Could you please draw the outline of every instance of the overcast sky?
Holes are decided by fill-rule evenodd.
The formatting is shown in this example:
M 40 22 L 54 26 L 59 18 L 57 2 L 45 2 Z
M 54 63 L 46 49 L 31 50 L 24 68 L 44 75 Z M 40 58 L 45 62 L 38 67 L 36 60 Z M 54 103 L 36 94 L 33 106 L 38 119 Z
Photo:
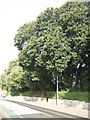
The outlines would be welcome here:
M 30 21 L 35 20 L 38 15 L 43 11 L 46 10 L 47 7 L 59 7 L 67 1 L 68 0 L 0 0 L 0 74 L 2 74 L 4 70 L 8 67 L 8 63 L 12 60 L 15 60 L 13 59 L 17 58 L 18 53 L 19 53 L 16 47 L 14 47 L 14 37 L 17 31 L 17 29 L 25 23 L 28 23 Z

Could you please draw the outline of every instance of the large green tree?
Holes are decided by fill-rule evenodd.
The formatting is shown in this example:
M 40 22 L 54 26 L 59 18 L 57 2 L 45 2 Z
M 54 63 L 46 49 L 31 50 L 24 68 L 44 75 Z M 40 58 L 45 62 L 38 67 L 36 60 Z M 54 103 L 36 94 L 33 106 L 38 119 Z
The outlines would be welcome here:
M 57 76 L 59 77 L 59 81 L 62 86 L 62 82 L 64 86 L 64 88 L 69 87 L 67 88 L 75 87 L 78 89 L 82 89 L 82 90 L 86 89 L 84 83 L 87 82 L 88 78 L 85 76 L 89 73 L 87 72 L 88 66 L 88 52 L 89 46 L 88 48 L 89 34 L 89 29 L 88 25 L 89 23 L 89 19 L 88 19 L 90 14 L 88 12 L 90 2 L 69 2 L 60 8 L 52 9 L 54 8 L 49 8 L 38 16 L 36 21 L 31 23 L 26 24 L 19 28 L 18 32 L 15 36 L 15 44 L 18 48 L 20 51 L 19 58 L 19 62 L 22 67 L 34 75 L 34 72 L 39 79 L 40 81 L 41 79 L 43 84 L 45 80 L 45 86 L 49 88 L 50 88 L 50 84 L 53 84 L 55 83 L 51 81 L 55 78 L 52 76 Z M 49 85 L 48 82 L 50 83 Z

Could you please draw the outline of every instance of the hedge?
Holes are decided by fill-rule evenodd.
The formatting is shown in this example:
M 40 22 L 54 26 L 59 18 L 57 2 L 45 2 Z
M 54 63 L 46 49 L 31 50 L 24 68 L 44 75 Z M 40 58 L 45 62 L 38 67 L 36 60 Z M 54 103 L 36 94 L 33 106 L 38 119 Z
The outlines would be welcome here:
M 66 91 L 62 91 L 60 92 L 59 93 L 59 99 L 64 99 L 73 100 L 77 100 L 81 101 L 90 102 L 89 96 L 90 98 L 90 93 L 86 92 L 70 92 Z
M 62 91 L 58 92 L 59 96 L 58 94 L 59 98 L 59 99 L 63 99 L 72 100 L 77 100 L 81 101 L 90 102 L 90 93 L 86 92 L 73 92 L 65 91 Z M 33 91 L 33 92 L 28 91 L 26 92 L 20 93 L 20 95 L 34 97 L 47 97 L 52 99 L 56 99 L 56 92 L 49 92 L 46 94 L 42 92 Z

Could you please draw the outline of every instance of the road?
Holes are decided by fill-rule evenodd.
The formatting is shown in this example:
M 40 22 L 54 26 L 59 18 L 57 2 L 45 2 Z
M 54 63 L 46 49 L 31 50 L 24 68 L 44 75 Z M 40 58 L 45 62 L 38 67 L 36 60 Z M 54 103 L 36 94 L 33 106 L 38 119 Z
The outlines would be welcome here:
M 0 111 L 2 111 L 2 113 L 3 113 L 7 116 L 5 117 L 12 118 L 51 118 L 54 116 L 38 111 L 27 107 L 14 103 L 8 101 L 0 100 Z
M 3 113 L 6 117 L 7 118 L 71 118 L 75 120 L 75 116 L 72 117 L 71 115 L 68 115 L 64 113 L 63 115 L 61 112 L 61 114 L 57 112 L 42 108 L 27 104 L 18 102 L 12 102 L 4 100 L 1 99 L 0 102 L 0 109 L 1 113 Z

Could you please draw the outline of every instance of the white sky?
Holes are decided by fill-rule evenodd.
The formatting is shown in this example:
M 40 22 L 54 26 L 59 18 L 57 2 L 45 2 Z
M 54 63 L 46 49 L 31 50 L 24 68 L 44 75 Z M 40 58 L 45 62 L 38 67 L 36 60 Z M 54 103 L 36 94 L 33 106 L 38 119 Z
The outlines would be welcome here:
M 35 20 L 36 18 L 42 11 L 46 10 L 47 7 L 59 7 L 67 1 L 68 0 L 0 0 L 0 74 L 2 74 L 4 70 L 8 67 L 8 63 L 12 60 L 13 60 L 18 57 L 17 56 L 19 52 L 15 46 L 14 48 L 14 37 L 16 33 L 18 28 L 24 24 L 29 22 L 30 21 Z

